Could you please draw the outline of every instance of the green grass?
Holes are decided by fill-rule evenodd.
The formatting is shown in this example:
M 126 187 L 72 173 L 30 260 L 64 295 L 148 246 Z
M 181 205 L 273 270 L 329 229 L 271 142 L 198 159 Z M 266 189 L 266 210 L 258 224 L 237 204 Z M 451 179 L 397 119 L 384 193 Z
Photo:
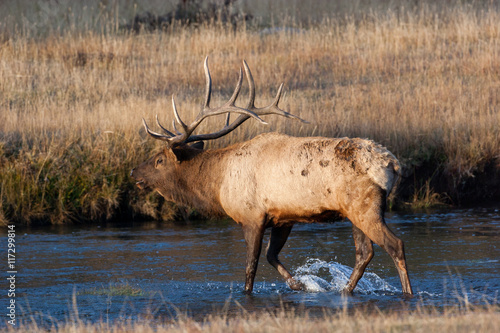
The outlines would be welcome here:
M 93 295 L 97 296 L 101 295 L 110 296 L 117 296 L 140 297 L 149 296 L 152 294 L 140 288 L 132 286 L 127 283 L 110 283 L 107 287 L 95 288 L 81 291 L 76 294 L 78 295 Z

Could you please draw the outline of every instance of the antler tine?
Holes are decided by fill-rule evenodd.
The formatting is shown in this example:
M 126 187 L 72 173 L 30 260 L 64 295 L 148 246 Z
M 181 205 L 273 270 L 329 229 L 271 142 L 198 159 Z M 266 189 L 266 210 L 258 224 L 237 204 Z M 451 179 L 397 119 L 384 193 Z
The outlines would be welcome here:
M 163 127 L 159 121 L 159 118 L 157 113 L 156 115 L 156 120 L 157 124 L 165 133 L 171 137 L 175 136 L 175 135 L 164 127 Z
M 255 99 L 255 86 L 252 74 L 248 65 L 245 60 L 243 62 L 247 79 L 249 86 L 249 98 L 247 108 L 260 116 L 263 115 L 275 114 L 283 116 L 289 118 L 297 119 L 304 123 L 310 123 L 300 118 L 279 108 L 278 104 L 281 97 L 283 87 L 283 83 L 280 84 L 278 91 L 274 100 L 271 104 L 265 107 L 259 108 L 255 107 L 254 103 Z
M 251 109 L 256 107 L 254 105 L 255 95 L 255 86 L 252 74 L 250 70 L 248 65 L 244 59 L 243 63 L 247 80 L 249 87 L 249 99 L 247 105 L 247 109 Z
M 142 118 L 144 127 L 147 133 L 156 139 L 158 139 L 164 141 L 170 141 L 171 137 L 169 136 L 160 134 L 150 130 L 144 118 Z
M 230 99 L 222 106 L 218 108 L 210 108 L 206 102 L 202 110 L 197 117 L 196 122 L 200 122 L 205 118 L 212 115 L 226 113 L 227 111 L 229 115 L 230 112 L 247 113 L 247 110 L 238 108 L 235 106 L 235 102 L 238 97 L 241 90 L 242 85 L 243 75 L 240 67 L 238 81 L 234 91 Z M 208 87 L 208 84 L 210 75 L 207 67 L 206 66 L 207 72 L 207 91 L 211 91 L 211 88 Z M 233 106 L 236 110 L 224 111 L 225 108 L 233 108 Z M 210 101 L 210 97 L 208 93 L 205 101 Z
M 172 125 L 174 129 L 174 131 L 175 131 L 177 135 L 181 135 L 182 134 L 177 128 L 175 120 L 172 120 Z
M 181 119 L 177 111 L 176 105 L 175 102 L 174 95 L 172 95 L 172 104 L 174 115 L 176 120 L 181 126 L 185 132 L 187 131 L 188 127 Z
M 204 108 L 209 108 L 210 101 L 211 97 L 211 85 L 212 83 L 210 74 L 208 66 L 208 56 L 206 56 L 204 63 L 204 68 L 206 79 L 206 92 L 205 99 Z
M 226 104 L 226 105 L 230 106 L 234 106 L 234 104 L 239 95 L 242 86 L 243 76 L 242 70 L 240 67 L 239 72 L 238 81 L 232 96 Z

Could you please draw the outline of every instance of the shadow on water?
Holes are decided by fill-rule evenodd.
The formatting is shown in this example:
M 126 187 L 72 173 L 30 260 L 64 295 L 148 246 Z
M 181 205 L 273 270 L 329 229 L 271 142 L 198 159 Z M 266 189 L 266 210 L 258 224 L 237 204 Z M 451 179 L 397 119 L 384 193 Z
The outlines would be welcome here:
M 58 226 L 16 229 L 17 268 L 16 295 L 18 320 L 26 321 L 35 320 L 47 323 L 65 321 L 77 315 L 80 319 L 92 321 L 123 319 L 174 318 L 181 313 L 200 318 L 211 313 L 234 313 L 268 310 L 292 309 L 297 312 L 307 311 L 311 316 L 321 316 L 326 312 L 342 309 L 372 308 L 397 310 L 429 305 L 439 308 L 459 305 L 464 302 L 472 304 L 497 304 L 500 287 L 500 208 L 436 211 L 420 213 L 391 212 L 386 216 L 389 227 L 404 241 L 411 280 L 416 297 L 403 297 L 396 270 L 390 257 L 379 247 L 375 247 L 375 256 L 352 296 L 345 297 L 339 292 L 348 279 L 354 263 L 354 248 L 350 222 L 296 225 L 280 257 L 285 264 L 308 288 L 305 292 L 292 292 L 262 256 L 259 264 L 254 295 L 243 295 L 245 247 L 240 226 L 230 221 L 185 224 L 137 223 L 124 226 Z M 6 294 L 0 296 L 3 305 L 9 301 Z M 5 229 L 2 235 L 2 246 L 6 248 Z

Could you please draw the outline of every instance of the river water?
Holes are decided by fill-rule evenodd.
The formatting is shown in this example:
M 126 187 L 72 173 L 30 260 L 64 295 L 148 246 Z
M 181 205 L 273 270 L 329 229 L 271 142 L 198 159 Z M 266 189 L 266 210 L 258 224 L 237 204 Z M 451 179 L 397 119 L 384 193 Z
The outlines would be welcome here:
M 500 207 L 471 209 L 439 210 L 428 212 L 398 212 L 386 214 L 387 225 L 404 241 L 408 266 L 415 297 L 410 298 L 402 296 L 400 283 L 392 259 L 380 248 L 375 245 L 375 255 L 353 295 L 344 298 L 340 293 L 354 265 L 354 248 L 350 222 L 296 224 L 280 256 L 282 261 L 296 277 L 306 284 L 308 291 L 292 292 L 261 254 L 254 292 L 251 296 L 243 294 L 245 249 L 241 228 L 232 221 L 173 223 L 144 222 L 115 226 L 61 226 L 16 228 L 16 318 L 24 322 L 33 320 L 48 325 L 77 318 L 90 321 L 170 319 L 184 313 L 199 319 L 210 313 L 235 314 L 245 311 L 292 309 L 297 312 L 306 311 L 313 317 L 340 309 L 373 308 L 398 311 L 428 305 L 440 308 L 470 304 L 498 304 L 500 287 Z M 8 283 L 4 282 L 4 292 L 0 296 L 1 309 L 11 300 L 7 296 Z M 7 249 L 7 234 L 3 229 L 1 246 Z

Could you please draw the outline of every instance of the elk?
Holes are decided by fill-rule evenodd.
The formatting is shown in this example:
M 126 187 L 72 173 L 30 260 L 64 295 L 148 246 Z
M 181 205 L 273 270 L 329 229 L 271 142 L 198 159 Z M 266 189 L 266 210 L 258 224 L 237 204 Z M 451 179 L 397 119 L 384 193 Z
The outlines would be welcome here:
M 134 169 L 131 174 L 139 188 L 155 190 L 167 200 L 196 208 L 207 215 L 228 216 L 242 226 L 247 251 L 245 293 L 252 292 L 265 229 L 272 228 L 266 251 L 267 260 L 279 273 L 292 290 L 300 290 L 305 287 L 289 273 L 278 257 L 295 223 L 331 220 L 340 217 L 348 218 L 352 222 L 355 247 L 355 264 L 349 280 L 343 291 L 351 294 L 374 254 L 373 242 L 383 248 L 393 259 L 400 278 L 403 293 L 412 295 L 412 291 L 406 265 L 403 242 L 387 227 L 384 218 L 387 196 L 393 192 L 401 176 L 399 162 L 393 154 L 382 146 L 370 140 L 355 138 L 296 137 L 273 133 L 261 134 L 248 141 L 237 143 L 224 148 L 202 150 L 203 141 L 216 139 L 228 134 L 251 117 L 264 124 L 261 116 L 273 114 L 304 121 L 278 107 L 283 85 L 279 86 L 277 94 L 272 103 L 262 108 L 254 106 L 255 87 L 253 78 L 247 63 L 242 61 L 249 87 L 249 97 L 245 108 L 236 106 L 235 102 L 241 90 L 243 75 L 240 67 L 238 81 L 232 97 L 220 107 L 210 107 L 211 81 L 207 57 L 204 63 L 206 82 L 205 100 L 200 112 L 192 124 L 187 125 L 180 119 L 173 96 L 172 103 L 175 119 L 173 132 L 163 127 L 156 116 L 156 122 L 163 133 L 151 131 L 143 117 L 143 125 L 149 135 L 166 143 L 164 149 Z M 205 118 L 227 113 L 226 122 L 222 129 L 212 133 L 193 135 L 194 131 Z M 240 114 L 234 121 L 230 122 L 230 113 Z M 175 120 L 180 127 L 176 129 Z

